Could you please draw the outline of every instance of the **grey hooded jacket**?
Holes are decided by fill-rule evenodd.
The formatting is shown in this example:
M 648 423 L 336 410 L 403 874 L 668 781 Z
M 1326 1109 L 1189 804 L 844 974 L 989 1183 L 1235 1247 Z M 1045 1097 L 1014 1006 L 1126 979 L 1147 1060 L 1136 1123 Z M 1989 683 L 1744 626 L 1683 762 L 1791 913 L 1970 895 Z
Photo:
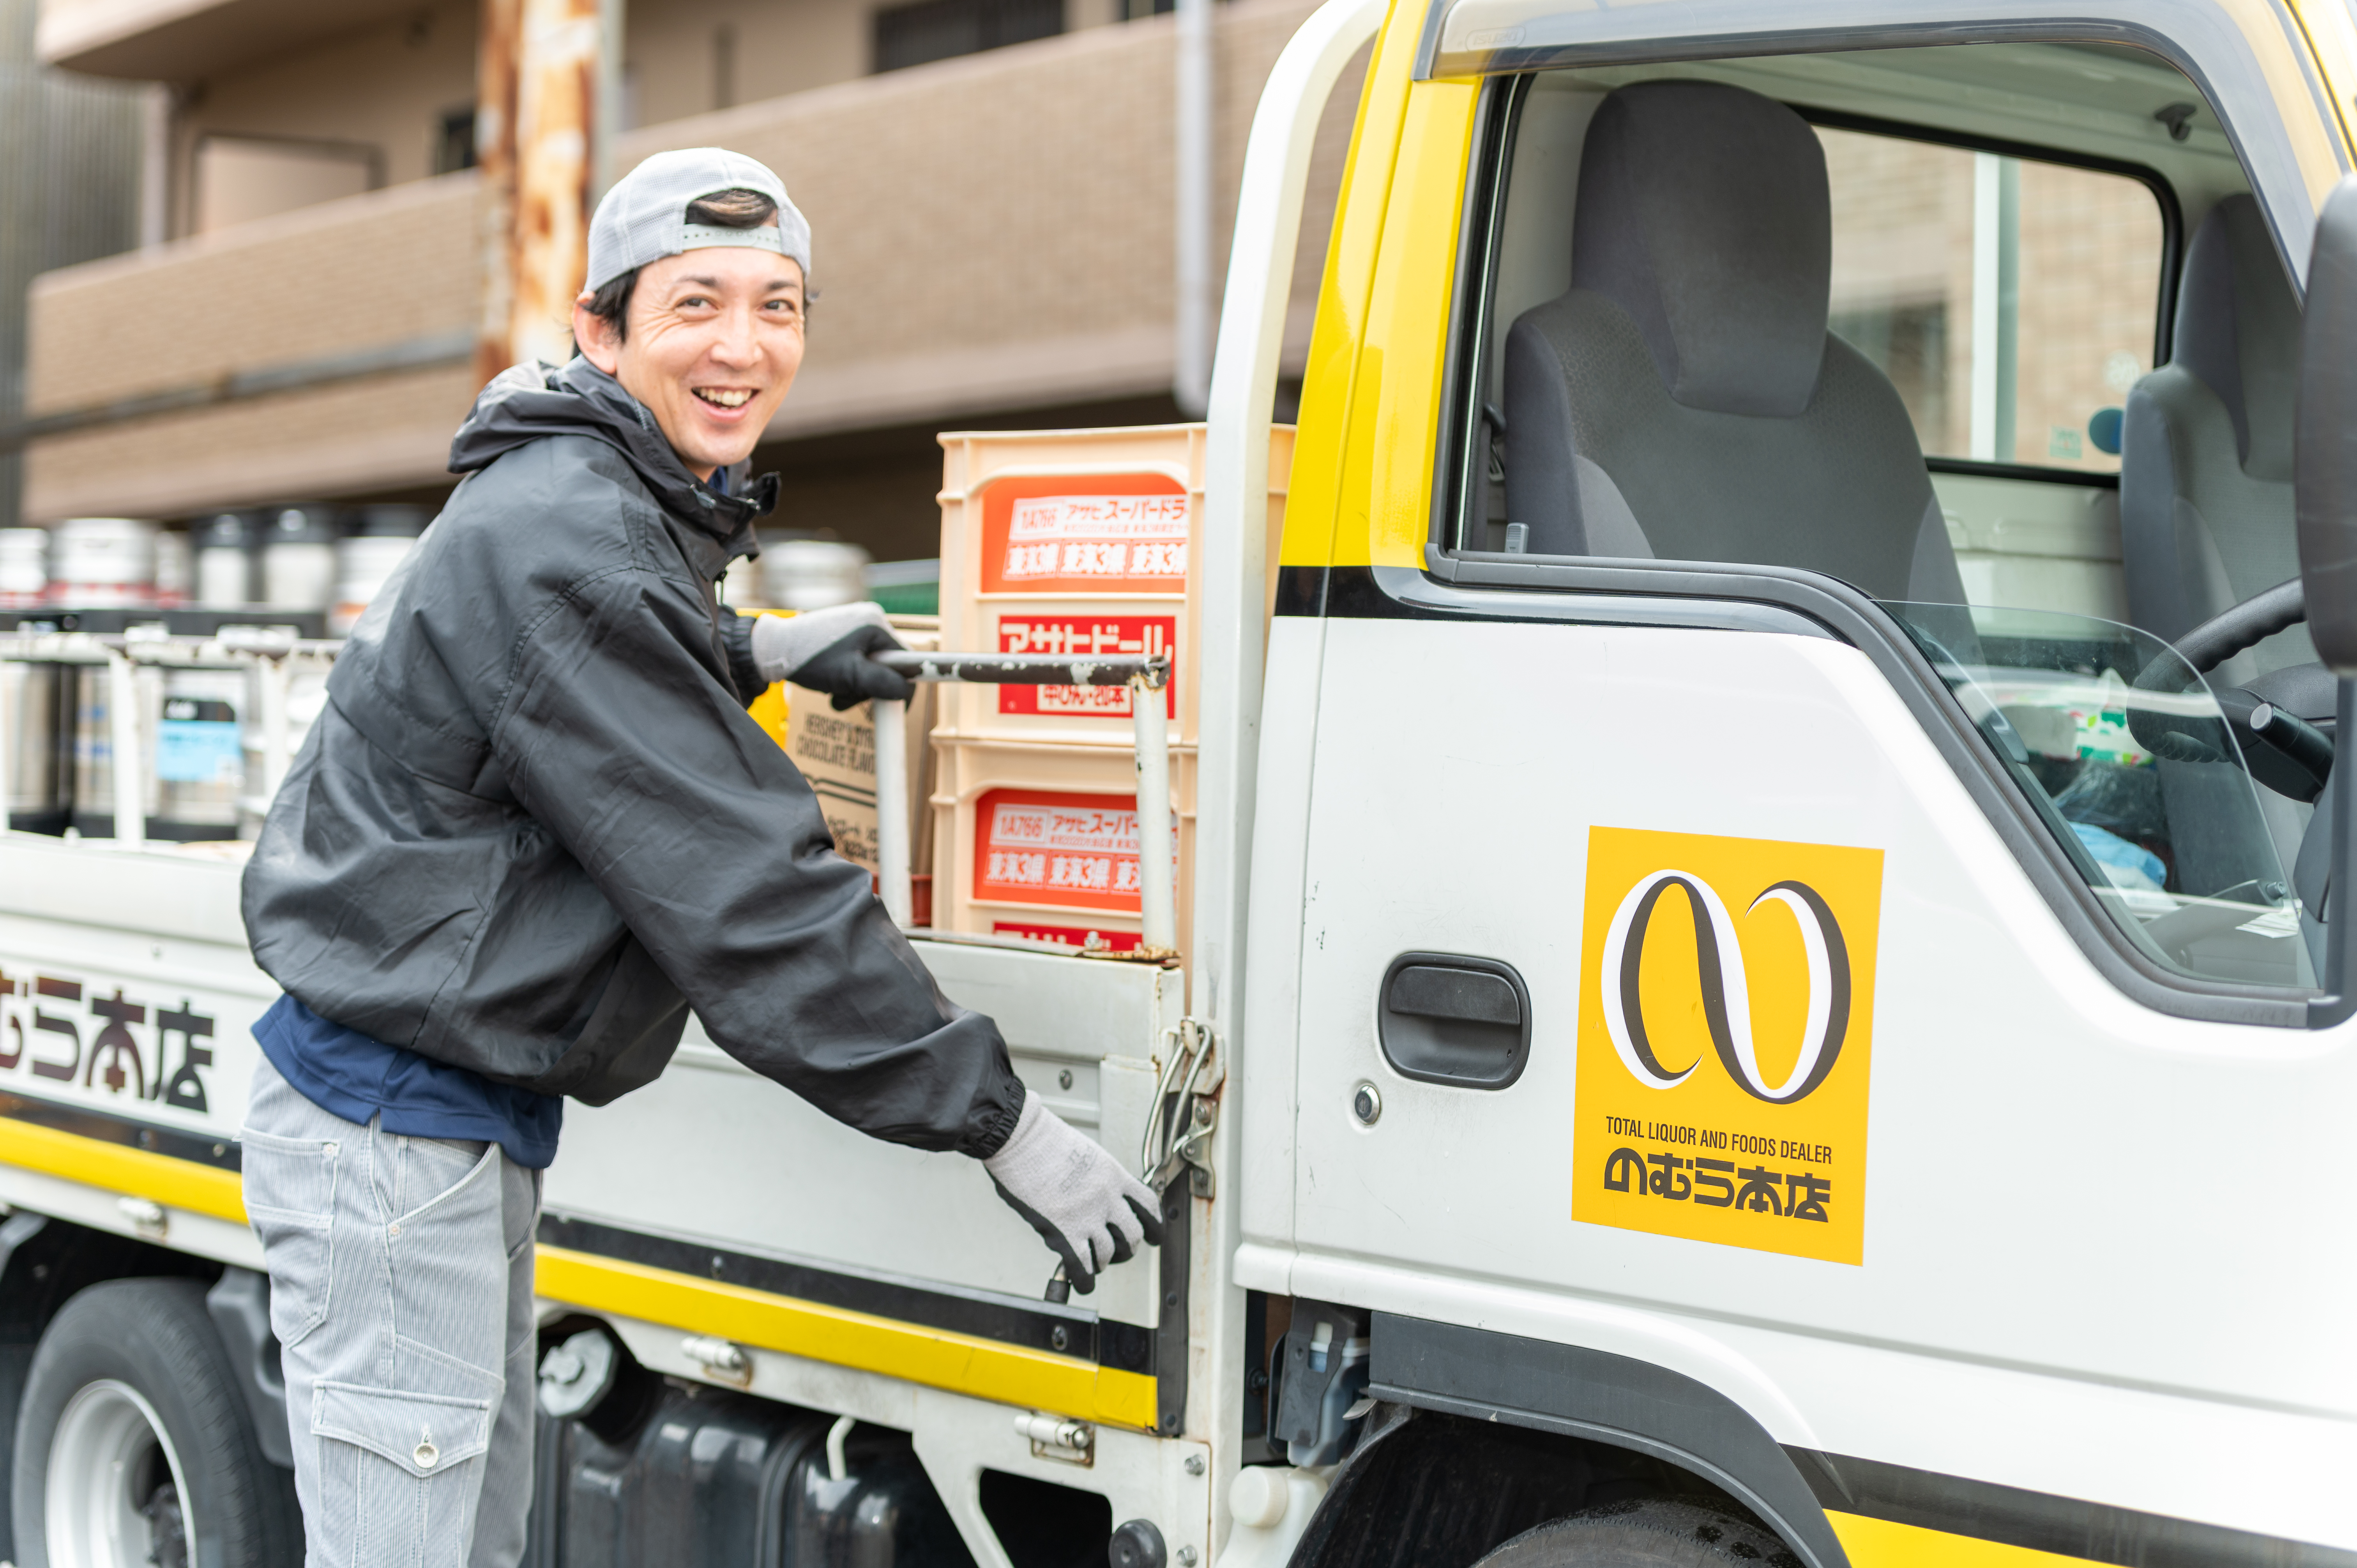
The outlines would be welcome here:
M 835 854 L 813 791 L 744 706 L 759 690 L 742 621 L 717 603 L 714 585 L 774 499 L 773 480 L 750 498 L 719 495 L 689 475 L 643 408 L 610 378 L 578 359 L 562 369 L 517 367 L 488 386 L 454 441 L 451 468 L 467 476 L 428 533 L 353 632 L 328 683 L 328 699 L 274 803 L 242 882 L 243 915 L 257 963 L 314 1012 L 346 1027 L 504 1082 L 600 1105 L 659 1075 L 692 1009 L 722 1048 L 853 1127 L 897 1143 L 986 1156 L 1014 1128 L 1024 1097 L 994 1023 L 947 1003 L 871 892 L 868 875 Z

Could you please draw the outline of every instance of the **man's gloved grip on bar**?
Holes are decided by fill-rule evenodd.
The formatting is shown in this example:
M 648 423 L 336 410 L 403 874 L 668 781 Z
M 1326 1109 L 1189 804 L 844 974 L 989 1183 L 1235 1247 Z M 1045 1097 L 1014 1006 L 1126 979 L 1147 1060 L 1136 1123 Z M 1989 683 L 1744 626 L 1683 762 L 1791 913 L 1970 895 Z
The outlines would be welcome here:
M 1031 1224 L 1063 1262 L 1066 1277 L 1075 1291 L 1092 1293 L 1096 1274 L 1114 1263 L 1129 1261 L 1141 1242 L 1159 1246 L 1164 1233 L 1157 1197 L 1101 1146 L 1061 1122 L 1036 1095 L 1027 1094 L 1016 1128 L 998 1151 L 983 1161 L 1002 1197 Z
M 903 646 L 892 634 L 884 610 L 873 602 L 864 601 L 787 616 L 763 615 L 753 618 L 749 644 L 756 666 L 763 680 L 786 682 L 829 694 L 837 712 L 870 699 L 907 702 L 914 691 L 910 681 L 866 657 L 870 652 L 900 650 Z

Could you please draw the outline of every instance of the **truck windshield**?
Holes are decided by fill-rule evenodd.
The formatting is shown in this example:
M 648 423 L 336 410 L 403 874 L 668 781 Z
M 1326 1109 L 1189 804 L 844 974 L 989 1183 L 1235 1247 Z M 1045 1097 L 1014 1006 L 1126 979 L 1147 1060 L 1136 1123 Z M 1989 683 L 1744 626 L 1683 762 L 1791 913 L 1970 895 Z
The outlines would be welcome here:
M 2284 868 L 2308 812 L 2255 787 L 2233 727 L 2205 683 L 2166 643 L 2127 626 L 2094 618 L 2047 612 L 1886 602 L 1955 694 L 2112 918 L 2147 955 L 2188 976 L 2269 985 L 2310 986 L 2315 981 L 2298 901 Z

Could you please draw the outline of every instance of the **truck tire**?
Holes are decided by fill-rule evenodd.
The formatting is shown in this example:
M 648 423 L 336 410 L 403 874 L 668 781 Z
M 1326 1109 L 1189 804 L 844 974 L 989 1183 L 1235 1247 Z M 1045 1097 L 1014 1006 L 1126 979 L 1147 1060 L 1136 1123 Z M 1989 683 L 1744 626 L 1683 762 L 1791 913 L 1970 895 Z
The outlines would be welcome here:
M 18 1417 L 11 1484 L 17 1565 L 27 1568 L 196 1568 L 200 1552 L 203 1568 L 293 1568 L 302 1561 L 302 1530 L 290 1473 L 265 1462 L 226 1353 L 206 1311 L 204 1283 L 189 1279 L 129 1279 L 97 1283 L 74 1295 L 52 1318 L 34 1355 Z
M 1722 1568 L 1730 1563 L 1750 1568 L 1801 1568 L 1801 1563 L 1779 1538 L 1757 1526 L 1689 1502 L 1629 1501 L 1588 1509 L 1575 1516 L 1541 1524 L 1504 1542 L 1480 1560 L 1475 1568 Z

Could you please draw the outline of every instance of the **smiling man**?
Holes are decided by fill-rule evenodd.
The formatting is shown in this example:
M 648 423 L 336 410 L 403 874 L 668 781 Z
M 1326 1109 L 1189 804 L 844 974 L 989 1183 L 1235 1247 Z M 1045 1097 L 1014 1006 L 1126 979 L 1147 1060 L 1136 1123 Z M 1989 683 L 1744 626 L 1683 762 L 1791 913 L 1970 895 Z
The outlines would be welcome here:
M 245 1203 L 266 1258 L 311 1568 L 371 1563 L 506 1568 L 522 1555 L 533 1468 L 533 1252 L 541 1171 L 554 1158 L 564 1096 L 602 1105 L 662 1072 L 692 1010 L 723 1049 L 855 1128 L 906 1145 L 970 1155 L 1058 1254 L 1077 1289 L 1160 1232 L 1153 1194 L 1023 1090 L 993 1023 L 945 1002 L 856 866 L 835 855 L 814 796 L 744 705 L 779 678 L 831 693 L 836 706 L 909 689 L 866 653 L 892 642 L 874 605 L 747 622 L 718 603 L 715 587 L 774 500 L 774 477 L 748 487 L 743 466 L 795 378 L 804 352 L 811 234 L 772 172 L 740 155 L 701 148 L 651 157 L 608 192 L 595 215 L 572 363 L 515 367 L 487 387 L 454 441 L 451 467 L 465 476 L 441 517 L 353 632 L 328 682 L 328 700 L 273 805 L 243 883 L 253 956 L 286 993 L 266 1014 L 242 1149 Z

